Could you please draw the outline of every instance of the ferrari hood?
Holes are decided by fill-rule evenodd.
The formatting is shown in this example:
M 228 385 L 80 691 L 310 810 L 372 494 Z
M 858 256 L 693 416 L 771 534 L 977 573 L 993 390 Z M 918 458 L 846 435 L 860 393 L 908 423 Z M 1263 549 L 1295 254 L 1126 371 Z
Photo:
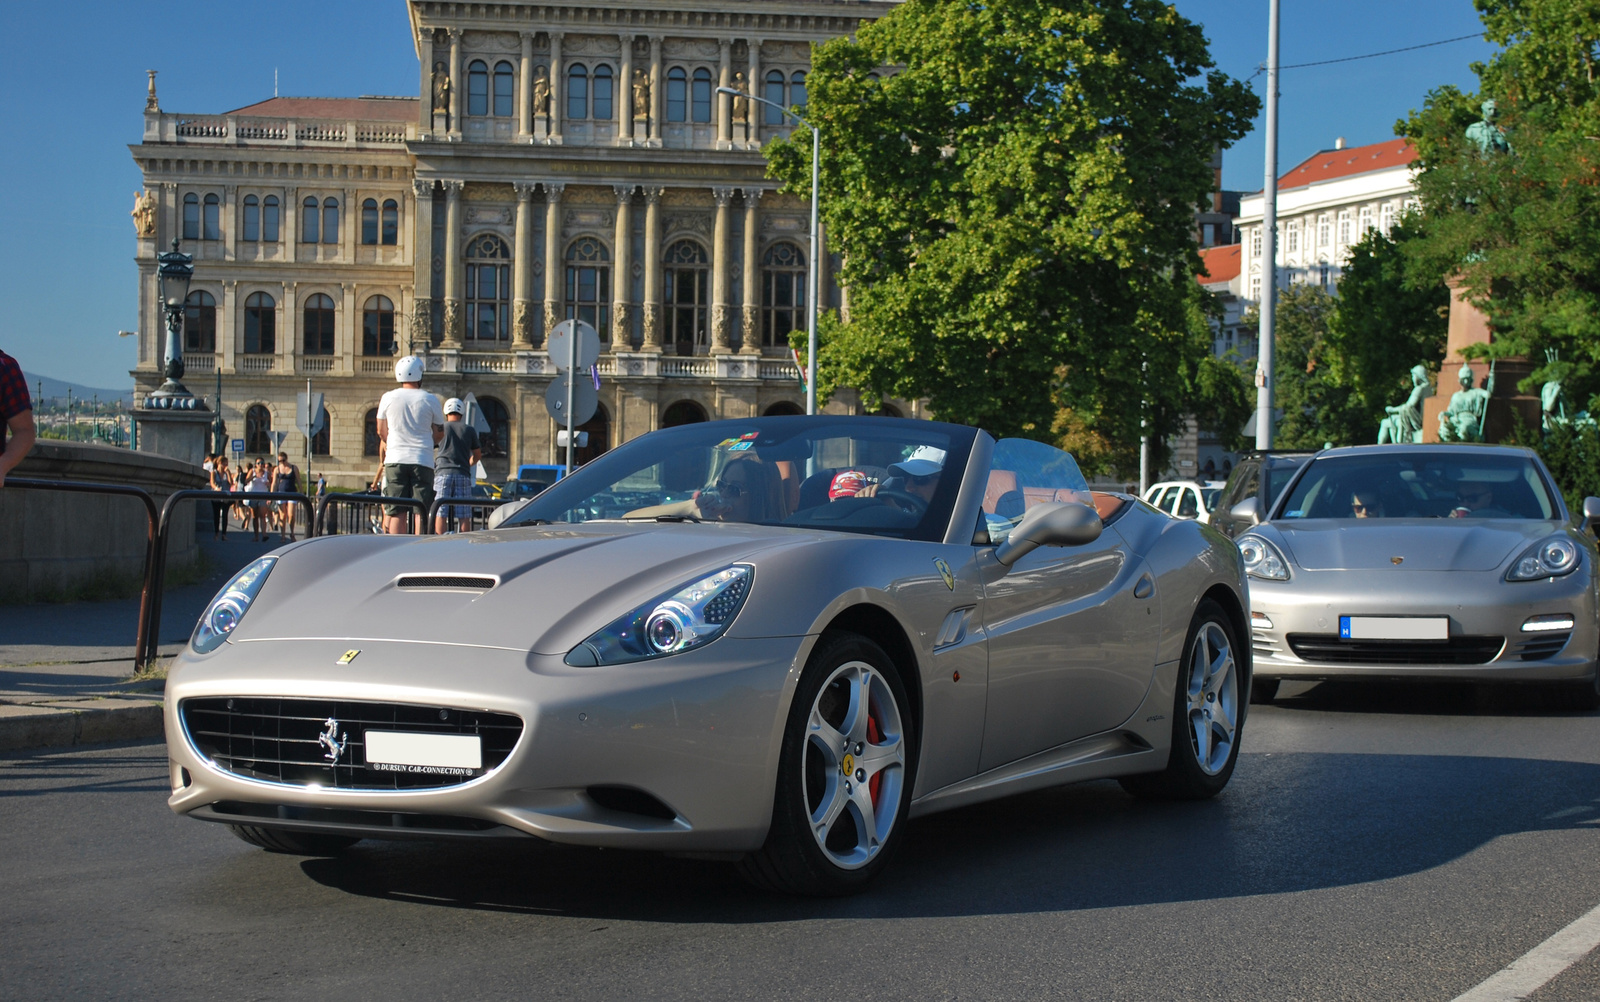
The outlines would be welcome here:
M 1524 548 L 1558 530 L 1559 523 L 1530 520 L 1475 521 L 1448 519 L 1419 519 L 1387 520 L 1369 527 L 1351 519 L 1329 520 L 1321 519 L 1293 522 L 1280 520 L 1269 523 L 1295 564 L 1307 570 L 1358 570 L 1367 569 L 1491 571 L 1505 564 Z
M 760 552 L 805 542 L 811 533 L 754 526 L 723 525 L 590 523 L 581 525 L 523 528 L 436 537 L 349 536 L 315 540 L 284 552 L 232 640 L 237 643 L 279 639 L 338 639 L 357 649 L 363 639 L 490 647 L 547 653 L 564 653 L 596 630 L 640 604 L 734 562 L 747 561 Z

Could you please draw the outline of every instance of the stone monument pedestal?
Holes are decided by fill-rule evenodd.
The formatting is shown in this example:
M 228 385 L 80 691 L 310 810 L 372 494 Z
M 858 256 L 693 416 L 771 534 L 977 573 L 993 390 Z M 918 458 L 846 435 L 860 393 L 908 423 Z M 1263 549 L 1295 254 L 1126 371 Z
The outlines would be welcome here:
M 138 426 L 138 451 L 169 457 L 199 467 L 205 462 L 215 413 L 208 409 L 181 410 L 140 407 L 134 409 L 132 415 Z
M 1439 443 L 1439 416 L 1448 408 L 1451 397 L 1459 388 L 1457 373 L 1463 364 L 1470 366 L 1474 375 L 1474 386 L 1485 387 L 1489 372 L 1489 362 L 1481 359 L 1468 361 L 1461 355 L 1464 348 L 1476 343 L 1493 343 L 1494 337 L 1487 316 L 1465 299 L 1459 280 L 1452 279 L 1447 282 L 1450 292 L 1450 307 L 1447 338 L 1447 353 L 1438 377 L 1435 394 L 1423 401 L 1423 442 Z M 1516 385 L 1532 373 L 1534 365 L 1524 358 L 1502 358 L 1495 363 L 1495 385 L 1484 424 L 1484 441 L 1502 442 L 1511 432 L 1519 416 L 1527 428 L 1538 429 L 1541 425 L 1541 401 L 1537 394 L 1523 394 Z

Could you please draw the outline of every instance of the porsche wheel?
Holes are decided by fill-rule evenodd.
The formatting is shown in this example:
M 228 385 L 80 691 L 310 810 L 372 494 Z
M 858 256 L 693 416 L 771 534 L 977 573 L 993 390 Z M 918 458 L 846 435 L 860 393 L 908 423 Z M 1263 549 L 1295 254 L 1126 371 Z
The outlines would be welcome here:
M 1216 795 L 1226 786 L 1236 763 L 1244 711 L 1239 699 L 1241 680 L 1234 652 L 1237 648 L 1234 627 L 1219 605 L 1209 600 L 1201 602 L 1190 628 L 1175 693 L 1172 744 L 1167 767 L 1161 772 L 1121 778 L 1122 787 L 1136 796 L 1159 799 L 1205 799 Z
M 272 852 L 313 856 L 334 856 L 360 840 L 354 837 L 326 834 L 295 832 L 250 826 L 229 825 L 230 830 L 241 840 Z
M 878 645 L 854 633 L 825 634 L 811 657 L 796 692 L 783 741 L 771 827 L 764 847 L 741 862 L 740 874 L 761 888 L 798 895 L 836 896 L 859 892 L 880 872 L 899 843 L 908 811 L 916 760 L 916 733 L 904 687 L 895 665 Z

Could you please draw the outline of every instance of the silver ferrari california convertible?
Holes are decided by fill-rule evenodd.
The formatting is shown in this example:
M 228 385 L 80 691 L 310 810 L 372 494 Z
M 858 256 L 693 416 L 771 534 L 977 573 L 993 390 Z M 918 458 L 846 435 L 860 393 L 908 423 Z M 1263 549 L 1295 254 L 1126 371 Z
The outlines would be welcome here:
M 447 536 L 332 536 L 292 544 L 250 565 L 218 594 L 169 672 L 166 721 L 174 812 L 228 825 L 244 840 L 274 851 L 330 854 L 362 838 L 526 838 L 727 858 L 753 883 L 791 893 L 840 894 L 861 888 L 886 864 L 912 816 L 1056 784 L 1114 776 L 1136 796 L 1209 798 L 1226 785 L 1238 754 L 1250 679 L 1244 574 L 1239 551 L 1223 536 L 1120 495 L 1091 492 L 1071 455 L 1034 441 L 998 440 L 968 426 L 870 417 L 776 417 L 694 424 L 647 434 L 605 454 L 526 502 L 500 510 L 487 531 Z
M 1600 500 L 1588 498 L 1581 519 L 1572 516 L 1539 457 L 1527 449 L 1484 445 L 1404 445 L 1328 449 L 1309 461 L 1277 499 L 1264 522 L 1258 509 L 1242 513 L 1257 524 L 1237 538 L 1250 579 L 1256 700 L 1271 700 L 1283 679 L 1416 678 L 1551 683 L 1582 706 L 1600 705 L 1600 632 L 1595 540 L 1585 523 L 1600 513 Z

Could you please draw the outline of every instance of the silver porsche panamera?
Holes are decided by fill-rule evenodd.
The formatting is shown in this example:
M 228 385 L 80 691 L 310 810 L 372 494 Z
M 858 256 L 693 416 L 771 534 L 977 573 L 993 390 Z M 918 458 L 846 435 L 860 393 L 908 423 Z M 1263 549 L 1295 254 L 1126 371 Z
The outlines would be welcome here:
M 726 857 L 756 884 L 792 893 L 839 894 L 862 888 L 888 861 L 909 817 L 1050 785 L 1115 776 L 1134 795 L 1197 799 L 1222 790 L 1236 762 L 1250 683 L 1245 584 L 1239 551 L 1221 535 L 1123 496 L 1091 492 L 1070 454 L 1031 441 L 997 440 L 970 427 L 883 418 L 785 417 L 695 424 L 648 434 L 609 452 L 535 498 L 499 512 L 489 531 L 442 537 L 325 537 L 290 545 L 249 566 L 214 599 L 169 674 L 166 722 L 174 812 L 229 825 L 241 838 L 277 852 L 333 853 L 361 838 L 520 838 Z
M 1590 498 L 1579 518 L 1570 513 L 1543 463 L 1529 450 L 1504 445 L 1403 445 L 1328 449 L 1309 461 L 1266 512 L 1244 512 L 1255 525 L 1237 538 L 1250 580 L 1256 700 L 1271 699 L 1283 679 L 1411 678 L 1540 683 L 1553 686 L 1582 707 L 1600 705 L 1600 608 L 1595 541 L 1584 523 L 1600 510 L 1600 501 Z

